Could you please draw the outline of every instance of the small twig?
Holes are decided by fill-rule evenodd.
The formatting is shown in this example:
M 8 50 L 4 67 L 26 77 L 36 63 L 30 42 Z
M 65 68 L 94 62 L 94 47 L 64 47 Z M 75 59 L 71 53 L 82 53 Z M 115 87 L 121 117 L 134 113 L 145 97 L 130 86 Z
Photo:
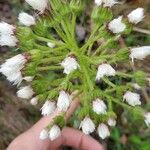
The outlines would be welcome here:
M 134 31 L 146 34 L 150 35 L 150 30 L 138 28 L 139 27 L 134 27 L 133 30 Z

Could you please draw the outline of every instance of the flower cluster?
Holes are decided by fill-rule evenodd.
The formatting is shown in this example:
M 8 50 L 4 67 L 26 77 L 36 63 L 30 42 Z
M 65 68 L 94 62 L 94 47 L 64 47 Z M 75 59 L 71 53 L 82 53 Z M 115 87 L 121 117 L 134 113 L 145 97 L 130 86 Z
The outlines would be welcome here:
M 115 44 L 122 34 L 129 34 L 128 26 L 132 26 L 142 21 L 144 17 L 144 12 L 143 8 L 137 8 L 125 17 L 121 16 L 114 18 L 116 19 L 106 17 L 112 15 L 111 8 L 118 3 L 116 0 L 95 0 L 94 13 L 93 22 L 94 26 L 84 43 L 77 43 L 79 42 L 75 32 L 76 30 L 76 19 L 80 13 L 79 4 L 74 0 L 71 2 L 62 2 L 58 0 L 52 0 L 48 2 L 48 0 L 26 0 L 27 3 L 35 10 L 39 12 L 35 17 L 23 12 L 19 14 L 18 19 L 21 26 L 18 30 L 12 25 L 2 22 L 0 24 L 0 45 L 15 46 L 19 42 L 20 47 L 27 51 L 23 54 L 19 54 L 16 56 L 6 60 L 6 62 L 1 65 L 0 72 L 12 83 L 19 86 L 19 90 L 17 92 L 17 97 L 30 100 L 31 105 L 44 104 L 41 108 L 41 115 L 46 116 L 52 115 L 56 111 L 60 112 L 47 127 L 44 128 L 39 135 L 40 139 L 44 140 L 48 138 L 53 141 L 61 135 L 61 129 L 68 123 L 65 117 L 71 105 L 77 98 L 80 102 L 78 109 L 76 109 L 73 117 L 79 119 L 78 129 L 82 129 L 84 134 L 90 134 L 96 130 L 100 138 L 104 139 L 110 135 L 110 128 L 116 126 L 117 118 L 115 111 L 113 110 L 113 106 L 123 104 L 120 106 L 131 109 L 134 114 L 135 109 L 131 108 L 141 105 L 140 95 L 134 92 L 135 89 L 140 89 L 142 85 L 144 76 L 142 72 L 128 73 L 116 68 L 116 64 L 126 61 L 128 63 L 129 59 L 133 61 L 136 59 L 141 60 L 150 54 L 150 46 L 146 46 L 130 48 L 130 55 L 127 48 L 123 49 Z M 144 118 L 146 125 L 150 127 L 150 113 L 143 111 L 140 115 Z M 96 13 L 100 11 L 106 18 L 100 18 L 99 20 L 103 21 L 102 25 L 97 21 L 100 16 Z M 20 86 L 23 80 L 25 80 L 27 85 L 25 86 Z M 122 83 L 118 82 L 117 83 L 118 77 L 123 81 Z M 18 41 L 14 35 L 16 29 Z M 68 122 L 73 126 L 74 126 L 74 122 Z M 48 8 L 49 4 L 51 5 L 51 9 Z M 134 84 L 130 83 L 134 80 Z M 102 41 L 99 46 L 99 41 Z M 127 78 L 129 80 L 123 80 Z

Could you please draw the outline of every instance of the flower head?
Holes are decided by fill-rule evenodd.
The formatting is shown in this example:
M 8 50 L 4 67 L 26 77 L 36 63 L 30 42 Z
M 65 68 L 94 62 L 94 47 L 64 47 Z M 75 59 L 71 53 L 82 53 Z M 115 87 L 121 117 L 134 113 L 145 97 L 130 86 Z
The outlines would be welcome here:
M 111 7 L 115 5 L 117 3 L 119 3 L 115 0 L 102 0 L 104 4 L 104 7 Z
M 95 128 L 95 124 L 93 122 L 89 117 L 85 117 L 83 121 L 81 122 L 80 127 L 81 128 L 82 128 L 83 133 L 88 134 L 92 133 L 93 131 L 94 133 Z
M 145 122 L 148 127 L 150 126 L 150 112 L 149 112 L 144 115 L 145 119 Z
M 99 99 L 95 99 L 97 100 L 93 101 L 93 111 L 97 113 L 98 114 L 105 114 L 106 112 L 107 107 L 105 103 L 101 100 Z
M 33 81 L 34 77 L 35 76 L 27 76 L 23 78 L 25 81 L 29 82 Z
M 23 12 L 19 14 L 18 18 L 20 23 L 26 26 L 36 25 L 35 24 L 35 18 L 32 16 L 24 12 Z
M 135 83 L 132 84 L 132 85 L 136 90 L 140 90 L 141 88 L 141 86 L 139 84 Z
M 98 134 L 100 138 L 104 139 L 109 136 L 110 136 L 110 132 L 109 131 L 108 126 L 103 123 L 101 123 L 98 127 L 97 132 L 98 130 Z
M 113 67 L 108 64 L 103 64 L 99 66 L 98 69 L 96 77 L 96 80 L 100 80 L 103 76 L 115 76 L 116 72 L 113 68 L 111 68 Z
M 141 60 L 145 58 L 146 56 L 150 55 L 150 46 L 142 46 L 144 47 L 133 48 L 132 47 L 130 56 L 132 59 L 133 62 L 135 58 Z
M 136 24 L 142 21 L 144 17 L 144 9 L 142 8 L 138 8 L 134 10 L 128 15 L 129 22 Z
M 0 45 L 3 46 L 15 47 L 16 46 L 18 41 L 16 37 L 12 35 L 3 35 L 1 36 L 0 37 Z
M 57 45 L 53 44 L 55 43 L 49 42 L 47 44 L 48 47 L 53 48 Z
M 95 4 L 98 6 L 100 6 L 101 5 L 103 0 L 95 0 Z
M 48 2 L 48 0 L 25 0 L 29 5 L 33 7 L 33 9 L 37 10 L 41 12 L 44 12 L 45 8 L 46 9 Z
M 78 67 L 79 69 L 79 65 L 76 60 L 76 59 L 71 57 L 67 57 L 67 59 L 66 57 L 64 61 L 63 59 L 63 63 L 62 61 L 61 66 L 65 67 L 64 68 L 64 73 L 68 74 L 72 72 L 72 71 L 77 69 Z
M 42 140 L 44 140 L 48 138 L 48 130 L 47 129 L 43 129 L 40 133 L 39 139 L 40 138 Z
M 108 122 L 107 122 L 110 127 L 111 125 L 113 128 L 116 124 L 116 120 L 112 118 L 109 118 Z
M 30 103 L 33 105 L 37 105 L 38 103 L 38 97 L 35 97 L 31 99 Z
M 10 35 L 14 34 L 14 32 L 16 28 L 12 25 L 9 24 L 5 22 L 0 22 L 0 35 Z
M 128 91 L 124 94 L 123 99 L 126 100 L 127 103 L 132 106 L 141 105 L 140 96 L 139 94 Z
M 49 139 L 52 141 L 56 139 L 61 135 L 61 131 L 59 127 L 57 125 L 53 125 L 51 129 L 49 131 Z
M 13 84 L 17 84 L 21 83 L 22 79 L 21 69 L 23 68 L 25 63 L 26 63 L 27 60 L 26 59 L 23 55 L 19 54 L 20 55 L 17 55 L 11 58 L 6 60 L 6 62 L 1 65 L 0 70 L 1 73 L 6 76 L 9 81 L 15 83 Z
M 61 111 L 67 111 L 68 107 L 69 109 L 70 103 L 71 101 L 69 96 L 68 93 L 67 93 L 64 91 L 60 91 L 57 103 L 58 110 Z
M 56 108 L 55 102 L 47 101 L 46 101 L 42 107 L 41 109 L 42 113 L 40 113 L 44 116 L 47 116 L 54 112 L 54 111 Z
M 17 96 L 20 97 L 18 98 L 29 99 L 33 96 L 34 92 L 32 88 L 30 87 L 32 86 L 27 86 L 20 88 L 21 89 L 17 92 Z
M 122 16 L 119 16 L 119 17 L 111 21 L 108 25 L 109 30 L 110 30 L 114 33 L 120 33 L 124 31 L 126 27 L 126 26 L 122 21 Z

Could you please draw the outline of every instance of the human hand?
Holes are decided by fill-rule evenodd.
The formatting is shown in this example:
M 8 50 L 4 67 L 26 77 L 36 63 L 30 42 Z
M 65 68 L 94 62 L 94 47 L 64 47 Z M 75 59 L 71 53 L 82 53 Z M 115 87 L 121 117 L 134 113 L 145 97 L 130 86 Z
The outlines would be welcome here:
M 87 150 L 103 150 L 102 146 L 96 141 L 91 137 L 86 135 L 81 132 L 74 129 L 68 128 L 67 127 L 62 130 L 62 132 L 61 137 L 53 141 L 47 140 L 49 139 L 44 140 L 40 140 L 39 137 L 40 133 L 43 128 L 43 125 L 51 119 L 50 117 L 44 117 L 38 122 L 30 129 L 16 138 L 9 146 L 7 150 L 57 150 L 61 149 L 61 146 L 70 146 L 78 149 Z
M 77 149 L 86 150 L 103 150 L 103 147 L 95 140 L 91 137 L 87 135 L 86 135 L 79 131 L 71 128 L 65 127 L 62 131 L 61 136 L 57 139 L 53 141 L 51 141 L 48 139 L 44 140 L 40 140 L 39 137 L 40 133 L 42 130 L 42 129 L 46 127 L 59 112 L 56 110 L 53 114 L 53 115 L 46 117 L 44 117 L 40 120 L 31 128 L 30 129 L 19 136 L 8 146 L 7 150 L 60 150 L 61 148 L 61 146 L 69 146 L 73 147 Z M 66 118 L 68 118 L 76 108 L 78 101 L 74 101 L 71 106 L 67 114 L 66 113 Z

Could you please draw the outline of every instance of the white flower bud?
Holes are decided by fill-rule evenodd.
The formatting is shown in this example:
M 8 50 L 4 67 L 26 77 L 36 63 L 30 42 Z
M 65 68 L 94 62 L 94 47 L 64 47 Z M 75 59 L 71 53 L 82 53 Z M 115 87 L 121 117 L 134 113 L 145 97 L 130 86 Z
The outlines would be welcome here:
M 48 2 L 48 0 L 25 0 L 29 5 L 33 7 L 33 9 L 37 10 L 41 12 L 44 12 L 45 8 L 46 9 Z
M 30 102 L 32 106 L 33 104 L 34 106 L 38 104 L 38 99 L 39 98 L 36 97 L 32 98 Z
M 20 54 L 17 55 L 11 58 L 6 60 L 6 62 L 1 66 L 3 67 L 7 66 L 8 67 L 12 67 L 21 69 L 25 66 L 24 65 L 27 61 L 27 60 L 24 55 Z
M 133 83 L 132 85 L 136 90 L 140 90 L 141 89 L 141 85 L 140 87 L 137 83 Z
M 20 97 L 18 98 L 29 99 L 33 96 L 34 92 L 32 88 L 30 87 L 32 86 L 27 86 L 20 88 L 21 89 L 17 92 L 17 96 Z
M 119 16 L 119 17 L 111 21 L 108 25 L 109 30 L 110 30 L 114 33 L 120 33 L 124 31 L 126 27 L 126 26 L 122 21 L 122 16 Z
M 106 114 L 106 110 L 107 108 L 106 104 L 101 100 L 99 99 L 95 99 L 97 100 L 93 101 L 93 111 L 97 113 L 98 114 Z
M 42 112 L 41 113 L 43 116 L 47 116 L 53 113 L 56 108 L 55 103 L 56 102 L 46 101 L 42 107 L 41 110 Z
M 7 77 L 7 78 L 10 82 L 14 82 L 14 84 L 18 84 L 21 83 L 22 79 L 21 71 L 20 71 L 24 66 L 24 65 L 26 62 L 27 61 L 23 55 L 19 54 L 20 55 L 17 55 L 9 59 L 7 59 L 5 63 L 1 65 L 0 70 L 1 73 Z
M 66 57 L 64 61 L 63 59 L 63 62 L 61 64 L 62 67 L 64 67 L 64 73 L 67 74 L 71 73 L 72 71 L 77 69 L 78 67 L 79 69 L 79 65 L 76 60 L 76 59 L 71 57 L 67 57 L 67 59 Z
M 49 138 L 52 142 L 53 141 L 59 137 L 61 136 L 61 132 L 60 128 L 56 125 L 53 125 L 49 132 Z
M 32 82 L 34 78 L 34 76 L 27 76 L 23 78 L 24 80 L 28 82 Z
M 101 5 L 103 0 L 95 0 L 95 4 L 98 6 L 100 6 Z
M 16 28 L 12 25 L 9 24 L 5 22 L 0 22 L 0 35 L 10 35 L 14 34 L 14 32 Z
M 92 120 L 88 117 L 84 118 L 85 119 L 81 122 L 80 127 L 81 128 L 82 128 L 83 133 L 88 134 L 92 133 L 92 131 L 93 133 L 95 129 L 95 125 Z
M 22 81 L 22 75 L 20 71 L 19 71 L 17 72 L 16 72 L 8 76 L 7 75 L 7 80 L 11 82 L 15 85 L 19 85 Z
M 34 17 L 24 12 L 23 12 L 19 14 L 18 19 L 20 23 L 26 26 L 36 25 L 34 24 L 36 24 L 35 19 Z
M 68 94 L 64 91 L 60 91 L 57 103 L 58 110 L 61 111 L 67 111 L 68 107 L 69 108 L 71 101 L 71 100 Z
M 150 56 L 150 46 L 142 46 L 144 47 L 132 48 L 131 50 L 130 59 L 131 57 L 133 62 L 135 58 L 141 60 L 148 56 L 149 54 Z
M 129 22 L 136 24 L 142 21 L 144 17 L 144 9 L 142 8 L 138 8 L 134 10 L 128 15 Z
M 107 122 L 109 126 L 113 126 L 112 127 L 116 126 L 116 120 L 112 118 L 109 118 L 108 122 Z
M 96 80 L 100 80 L 102 77 L 107 76 L 115 76 L 116 72 L 113 68 L 111 68 L 113 67 L 108 64 L 101 64 L 103 65 L 99 65 L 96 77 Z
M 145 119 L 145 122 L 148 127 L 150 126 L 150 112 L 149 112 L 144 115 Z
M 140 96 L 139 94 L 128 91 L 124 94 L 123 99 L 126 100 L 127 103 L 132 106 L 141 105 Z
M 42 140 L 43 140 L 47 139 L 49 135 L 48 134 L 48 130 L 47 129 L 43 129 L 40 133 L 40 134 L 39 138 Z
M 111 7 L 115 5 L 117 3 L 119 3 L 115 1 L 117 0 L 102 0 L 104 4 L 104 7 Z
M 0 36 L 0 45 L 3 46 L 15 47 L 16 46 L 18 41 L 16 37 L 12 35 L 7 35 L 3 34 L 5 35 Z
M 54 43 L 48 42 L 47 45 L 48 47 L 53 48 L 56 46 Z
M 110 132 L 109 131 L 108 126 L 102 123 L 98 126 L 98 130 L 97 128 L 98 132 L 98 134 L 100 138 L 104 139 L 109 136 L 110 136 Z

